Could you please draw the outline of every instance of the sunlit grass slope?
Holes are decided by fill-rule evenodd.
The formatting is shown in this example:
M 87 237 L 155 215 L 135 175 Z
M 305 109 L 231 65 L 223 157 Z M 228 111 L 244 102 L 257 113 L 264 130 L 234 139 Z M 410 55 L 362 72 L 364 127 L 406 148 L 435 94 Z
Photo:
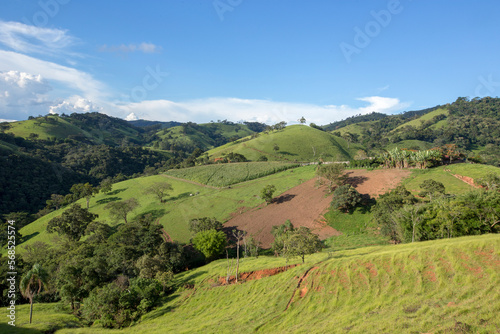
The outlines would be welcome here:
M 193 167 L 180 169 L 174 169 L 170 170 L 165 174 L 172 176 L 197 182 L 216 187 L 222 187 L 254 179 L 272 174 L 281 171 L 299 166 L 299 164 L 288 163 L 284 162 L 253 162 L 213 164 Z
M 229 286 L 219 286 L 216 282 L 218 277 L 226 275 L 226 260 L 220 260 L 203 267 L 176 276 L 179 287 L 186 286 L 168 298 L 163 306 L 144 316 L 142 322 L 132 327 L 113 331 L 96 328 L 68 329 L 57 331 L 58 334 L 79 333 L 251 333 L 466 333 L 494 333 L 500 326 L 500 290 L 500 235 L 484 235 L 411 244 L 362 248 L 328 253 L 327 251 L 306 257 L 306 263 L 273 276 Z M 284 259 L 263 257 L 242 259 L 240 268 L 241 272 L 284 266 Z
M 86 132 L 62 118 L 57 116 L 49 116 L 48 118 L 55 121 L 54 123 L 40 122 L 40 120 L 34 119 L 10 123 L 11 127 L 5 132 L 10 132 L 19 137 L 28 138 L 31 133 L 38 135 L 38 139 L 47 139 L 51 137 L 55 137 L 59 139 L 64 139 L 71 135 L 85 135 Z M 90 133 L 86 135 L 90 137 Z
M 29 324 L 29 315 L 30 309 L 29 304 L 20 305 L 16 305 L 15 316 L 16 316 L 15 327 L 7 324 L 10 319 L 5 316 L 7 312 L 6 308 L 2 306 L 2 310 L 0 320 L 0 333 L 5 334 L 32 334 L 53 333 L 55 330 L 65 328 L 67 329 L 82 326 L 80 320 L 75 316 L 69 313 L 69 309 L 61 303 L 35 303 L 33 307 L 33 313 L 32 324 Z
M 185 133 L 182 126 L 177 126 L 161 130 L 157 132 L 157 136 L 162 139 L 169 137 L 178 144 L 193 145 L 205 150 L 210 149 L 215 147 L 215 140 L 206 133 L 190 128 L 189 127 Z M 201 130 L 205 129 L 213 132 L 217 136 L 223 137 L 227 141 L 233 137 L 240 138 L 248 136 L 254 133 L 254 131 L 250 130 L 247 125 L 241 124 L 211 123 L 207 123 L 203 124 L 198 124 L 197 127 Z
M 411 174 L 403 183 L 407 189 L 417 195 L 422 190 L 419 186 L 425 179 L 431 179 L 443 183 L 446 189 L 446 193 L 451 194 L 461 194 L 473 189 L 473 187 L 453 176 L 455 174 L 462 176 L 472 177 L 474 179 L 482 178 L 489 173 L 494 173 L 500 176 L 500 168 L 492 166 L 464 163 L 442 166 L 423 170 L 414 169 Z
M 106 194 L 99 194 L 90 200 L 90 211 L 99 215 L 98 221 L 114 225 L 124 222 L 115 222 L 109 215 L 109 211 L 104 207 L 110 202 L 134 198 L 138 200 L 140 206 L 129 215 L 129 221 L 140 215 L 150 213 L 158 219 L 172 239 L 181 242 L 188 242 L 191 237 L 188 227 L 189 220 L 199 217 L 214 217 L 221 221 L 226 221 L 232 213 L 242 207 L 251 208 L 264 202 L 259 196 L 261 189 L 268 184 L 276 185 L 276 196 L 314 176 L 315 166 L 298 167 L 292 171 L 285 171 L 233 186 L 229 189 L 215 189 L 181 180 L 173 179 L 165 175 L 159 175 L 132 179 L 114 184 L 112 193 Z M 49 234 L 46 230 L 46 226 L 51 219 L 61 214 L 66 209 L 60 209 L 41 218 L 21 229 L 20 233 L 28 239 L 25 244 L 30 244 L 36 241 L 50 242 L 58 234 Z M 148 186 L 160 182 L 167 182 L 171 184 L 173 189 L 166 198 L 166 203 L 161 203 L 154 195 L 144 195 L 144 191 Z M 76 202 L 85 207 L 85 198 Z
M 235 143 L 230 143 L 208 151 L 208 154 L 213 158 L 219 157 L 225 154 L 232 152 L 243 154 L 247 159 L 255 161 L 264 155 L 268 160 L 291 161 L 312 161 L 322 158 L 326 161 L 346 161 L 351 159 L 362 146 L 354 144 L 349 144 L 343 139 L 326 132 L 303 125 L 291 125 L 280 131 L 274 131 L 267 134 L 263 133 L 258 137 L 247 141 L 239 141 Z M 278 146 L 279 150 L 274 150 L 274 145 Z
M 441 115 L 448 116 L 449 113 L 447 109 L 443 108 L 439 108 L 439 109 L 434 110 L 423 115 L 422 116 L 412 120 L 400 125 L 393 130 L 393 131 L 397 131 L 397 130 L 407 126 L 411 126 L 415 128 L 420 128 L 422 123 L 423 122 L 430 121 L 435 117 Z M 442 123 L 438 126 L 442 126 L 443 123 Z M 439 121 L 437 122 L 443 122 L 443 120 Z M 433 125 L 434 125 L 438 123 L 434 123 Z
M 423 170 L 417 169 L 412 170 L 412 174 L 408 178 L 403 181 L 403 185 L 411 192 L 416 195 L 423 190 L 419 187 L 425 180 L 430 179 L 443 183 L 446 193 L 451 194 L 462 194 L 473 189 L 471 186 L 455 177 L 449 172 L 445 171 L 449 166 L 438 166 L 440 167 L 431 168 Z

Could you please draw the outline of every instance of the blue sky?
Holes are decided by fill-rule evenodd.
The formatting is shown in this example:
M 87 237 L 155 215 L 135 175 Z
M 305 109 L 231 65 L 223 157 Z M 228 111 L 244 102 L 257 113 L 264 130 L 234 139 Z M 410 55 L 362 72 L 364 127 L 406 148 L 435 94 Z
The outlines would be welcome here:
M 218 119 L 258 121 L 271 123 L 283 120 L 292 123 L 303 115 L 310 122 L 325 124 L 354 115 L 373 111 L 391 113 L 424 108 L 451 102 L 460 96 L 498 96 L 500 89 L 500 22 L 500 1 L 434 1 L 412 0 L 390 1 L 192 0 L 151 1 L 71 0 L 9 0 L 0 2 L 0 119 L 21 120 L 31 115 L 96 111 L 123 118 L 205 122 Z

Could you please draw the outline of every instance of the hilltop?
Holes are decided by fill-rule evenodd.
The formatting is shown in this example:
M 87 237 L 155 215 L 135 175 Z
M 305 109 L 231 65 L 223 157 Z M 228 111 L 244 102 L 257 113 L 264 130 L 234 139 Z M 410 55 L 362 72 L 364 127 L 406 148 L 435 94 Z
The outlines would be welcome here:
M 231 152 L 241 154 L 250 160 L 256 161 L 264 157 L 268 160 L 277 161 L 315 161 L 322 159 L 325 161 L 349 161 L 355 156 L 360 148 L 360 145 L 351 144 L 342 138 L 333 135 L 315 128 L 303 125 L 291 125 L 281 130 L 267 131 L 253 138 L 249 137 L 244 138 L 208 151 L 209 156 L 215 158 L 220 157 Z

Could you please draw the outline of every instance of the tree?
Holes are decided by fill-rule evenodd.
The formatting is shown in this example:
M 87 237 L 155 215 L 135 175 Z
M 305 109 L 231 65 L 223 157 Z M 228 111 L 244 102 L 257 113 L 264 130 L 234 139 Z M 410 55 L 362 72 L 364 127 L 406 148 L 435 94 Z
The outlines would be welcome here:
M 271 234 L 275 237 L 271 246 L 273 251 L 274 251 L 275 255 L 282 255 L 285 247 L 285 241 L 287 237 L 287 234 L 292 233 L 295 229 L 293 225 L 290 220 L 286 220 L 284 224 L 272 226 Z
M 113 182 L 111 178 L 109 177 L 103 180 L 102 180 L 99 186 L 100 192 L 104 193 L 108 193 L 112 191 Z
M 78 241 L 85 233 L 86 229 L 90 222 L 91 222 L 99 216 L 90 212 L 86 208 L 82 208 L 79 204 L 73 204 L 69 209 L 63 212 L 61 216 L 54 218 L 48 222 L 47 229 L 48 233 L 52 233 L 56 232 L 60 235 L 65 235 L 74 241 Z
M 272 203 L 273 197 L 274 192 L 276 191 L 276 187 L 273 185 L 266 185 L 261 191 L 261 195 L 260 197 L 265 200 L 267 204 Z
M 476 183 L 484 187 L 488 190 L 500 190 L 500 176 L 496 174 L 492 173 L 488 173 L 484 178 L 479 178 Z
M 48 278 L 48 274 L 39 264 L 35 264 L 22 278 L 20 282 L 20 289 L 21 293 L 24 297 L 29 299 L 30 303 L 30 325 L 32 322 L 33 299 L 36 295 L 40 293 L 42 289 L 47 286 Z
M 139 205 L 138 201 L 134 198 L 131 198 L 126 200 L 108 203 L 105 208 L 110 210 L 110 213 L 116 220 L 123 219 L 127 225 L 128 222 L 127 219 L 128 214 L 136 209 Z
M 196 218 L 192 219 L 189 223 L 189 230 L 194 234 L 198 233 L 199 232 L 213 229 L 218 230 L 218 231 L 223 229 L 223 224 L 219 221 L 214 218 L 207 217 L 204 217 L 200 218 Z
M 280 148 L 279 148 L 278 144 L 274 144 L 273 147 L 274 152 L 277 153 L 278 152 Z
M 353 210 L 357 205 L 361 203 L 362 199 L 361 195 L 352 185 L 346 184 L 336 188 L 333 194 L 333 198 L 331 204 L 332 208 L 347 212 Z
M 62 195 L 56 194 L 52 194 L 50 199 L 46 201 L 47 207 L 57 210 L 63 205 L 65 201 L 65 197 Z
M 209 260 L 214 258 L 222 253 L 227 245 L 227 241 L 225 233 L 222 231 L 218 231 L 214 229 L 198 232 L 195 236 L 192 241 L 194 247 L 198 250 L 203 253 L 205 257 Z
M 232 232 L 233 237 L 236 239 L 237 252 L 236 269 L 235 278 L 235 282 L 238 283 L 239 263 L 240 256 L 239 253 L 240 245 L 240 241 L 245 237 L 247 233 L 244 231 L 234 229 Z
M 419 186 L 422 190 L 419 194 L 419 196 L 426 197 L 424 196 L 429 196 L 430 200 L 432 201 L 432 197 L 437 195 L 441 195 L 445 194 L 445 188 L 444 184 L 438 181 L 436 181 L 432 179 L 425 179 Z
M 329 188 L 330 193 L 334 187 L 343 185 L 346 181 L 348 176 L 344 174 L 345 169 L 345 165 L 341 163 L 333 163 L 331 164 L 323 164 L 318 166 L 317 172 L 318 176 L 323 177 L 329 181 Z
M 160 183 L 156 183 L 150 186 L 144 190 L 144 194 L 152 194 L 158 197 L 160 203 L 164 203 L 164 197 L 168 196 L 168 191 L 173 190 L 172 185 L 166 182 L 162 182 Z
M 298 121 L 302 124 L 305 124 L 306 123 L 306 119 L 302 116 Z
M 90 198 L 92 197 L 99 192 L 99 189 L 92 186 L 92 185 L 88 183 L 82 184 L 84 183 L 78 183 L 80 184 L 75 184 L 71 187 L 70 191 L 75 195 L 77 199 L 82 198 L 86 198 L 86 204 L 87 210 L 89 207 Z
M 412 205 L 418 201 L 404 186 L 400 185 L 394 189 L 378 197 L 376 204 L 373 208 L 373 219 L 381 228 L 381 233 L 390 237 L 392 241 L 399 242 L 403 241 L 403 232 L 399 223 L 395 216 L 395 212 L 402 208 L 405 205 Z
M 312 254 L 317 252 L 321 250 L 323 246 L 319 239 L 318 235 L 312 233 L 309 228 L 308 228 L 302 226 L 297 229 L 285 234 L 284 241 L 284 247 L 282 252 L 282 256 L 288 258 L 299 256 L 302 260 L 303 264 L 305 260 L 305 255 Z
M 418 226 L 423 222 L 424 218 L 425 209 L 422 204 L 415 204 L 411 205 L 406 205 L 396 212 L 396 219 L 399 220 L 399 224 L 408 232 L 411 230 L 411 241 L 412 243 L 416 241 L 419 233 Z

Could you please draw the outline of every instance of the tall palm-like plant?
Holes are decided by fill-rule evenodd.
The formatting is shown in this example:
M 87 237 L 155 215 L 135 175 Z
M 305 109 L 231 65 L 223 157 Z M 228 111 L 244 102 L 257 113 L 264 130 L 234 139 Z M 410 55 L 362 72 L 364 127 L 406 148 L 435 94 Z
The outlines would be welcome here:
M 47 286 L 48 282 L 48 274 L 39 264 L 35 264 L 32 269 L 27 272 L 22 278 L 20 283 L 20 287 L 21 293 L 24 297 L 30 299 L 30 318 L 29 322 L 32 323 L 33 300 L 35 296 L 41 292 L 42 288 Z

